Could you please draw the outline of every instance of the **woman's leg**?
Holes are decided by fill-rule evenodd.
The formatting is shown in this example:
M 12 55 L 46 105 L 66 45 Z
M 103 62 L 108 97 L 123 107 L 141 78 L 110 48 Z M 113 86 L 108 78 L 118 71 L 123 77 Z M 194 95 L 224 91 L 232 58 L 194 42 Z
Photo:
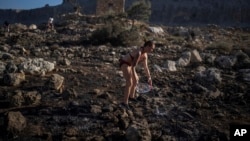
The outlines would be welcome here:
M 126 84 L 124 92 L 124 98 L 123 102 L 126 104 L 128 104 L 128 100 L 131 88 L 132 82 L 132 78 L 131 67 L 125 64 L 124 63 L 121 67 L 121 69 L 123 73 L 123 77 L 125 78 L 126 82 Z
M 132 71 L 132 85 L 130 91 L 129 97 L 131 98 L 135 98 L 135 90 L 138 83 L 139 78 L 138 77 L 137 73 Z

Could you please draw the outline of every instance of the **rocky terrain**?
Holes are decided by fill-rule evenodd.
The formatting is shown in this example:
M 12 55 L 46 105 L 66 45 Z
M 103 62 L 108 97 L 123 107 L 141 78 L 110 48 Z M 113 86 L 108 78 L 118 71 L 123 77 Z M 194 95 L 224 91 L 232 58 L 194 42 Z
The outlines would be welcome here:
M 71 141 L 75 140 L 92 141 L 126 141 L 148 141 L 152 140 L 157 141 L 178 140 L 182 141 L 191 140 L 200 140 L 205 141 L 214 140 L 229 141 L 229 125 L 233 123 L 244 124 L 250 124 L 250 57 L 250 28 L 240 28 L 230 27 L 224 28 L 214 25 L 210 25 L 203 27 L 155 27 L 144 24 L 140 31 L 140 36 L 149 36 L 156 41 L 156 48 L 153 53 L 149 55 L 149 65 L 153 81 L 153 90 L 146 94 L 137 94 L 137 102 L 130 102 L 131 111 L 124 110 L 118 106 L 122 99 L 125 82 L 118 66 L 118 60 L 120 56 L 130 51 L 134 46 L 119 45 L 115 46 L 109 43 L 98 45 L 92 44 L 88 37 L 101 25 L 97 23 L 93 24 L 88 21 L 67 20 L 55 26 L 55 31 L 45 31 L 43 25 L 31 25 L 15 24 L 11 25 L 10 34 L 1 30 L 0 41 L 0 128 L 0 140 L 9 141 L 21 140 L 26 141 L 36 140 Z M 140 77 L 140 82 L 146 82 L 144 72 L 139 65 L 137 69 Z

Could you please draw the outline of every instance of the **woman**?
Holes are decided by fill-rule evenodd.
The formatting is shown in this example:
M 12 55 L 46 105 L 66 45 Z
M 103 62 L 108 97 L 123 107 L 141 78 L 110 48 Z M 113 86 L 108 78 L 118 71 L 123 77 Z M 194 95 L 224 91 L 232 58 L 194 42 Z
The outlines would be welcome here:
M 138 83 L 139 79 L 137 75 L 135 67 L 136 67 L 139 62 L 142 62 L 144 67 L 144 69 L 148 78 L 148 82 L 152 87 L 152 81 L 148 67 L 148 53 L 152 52 L 155 47 L 155 44 L 152 42 L 154 41 L 148 41 L 144 43 L 144 46 L 134 50 L 130 53 L 126 55 L 119 60 L 120 62 L 120 67 L 123 73 L 123 75 L 126 81 L 126 84 L 124 94 L 124 99 L 122 103 L 121 102 L 120 107 L 130 110 L 128 103 L 128 100 L 135 100 L 135 90 Z

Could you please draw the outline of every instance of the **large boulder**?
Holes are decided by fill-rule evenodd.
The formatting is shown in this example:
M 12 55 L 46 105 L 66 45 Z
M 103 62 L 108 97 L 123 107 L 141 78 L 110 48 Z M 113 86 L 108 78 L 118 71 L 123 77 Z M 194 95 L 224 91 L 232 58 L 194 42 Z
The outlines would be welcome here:
M 55 64 L 44 60 L 41 58 L 36 58 L 34 59 L 28 59 L 27 61 L 23 62 L 19 65 L 19 69 L 26 73 L 31 74 L 43 74 L 49 72 L 50 72 L 55 69 Z

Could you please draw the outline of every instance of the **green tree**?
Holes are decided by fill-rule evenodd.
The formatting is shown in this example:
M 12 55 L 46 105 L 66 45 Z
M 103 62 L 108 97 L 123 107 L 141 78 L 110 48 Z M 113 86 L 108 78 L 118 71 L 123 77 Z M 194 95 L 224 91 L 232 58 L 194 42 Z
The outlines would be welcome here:
M 150 20 L 149 19 L 151 15 L 151 2 L 148 0 L 139 0 L 141 1 L 137 1 L 132 4 L 132 5 L 127 11 L 128 18 L 132 19 L 133 20 L 133 24 L 132 27 L 134 26 L 134 22 L 135 20 L 144 21 L 146 22 Z

